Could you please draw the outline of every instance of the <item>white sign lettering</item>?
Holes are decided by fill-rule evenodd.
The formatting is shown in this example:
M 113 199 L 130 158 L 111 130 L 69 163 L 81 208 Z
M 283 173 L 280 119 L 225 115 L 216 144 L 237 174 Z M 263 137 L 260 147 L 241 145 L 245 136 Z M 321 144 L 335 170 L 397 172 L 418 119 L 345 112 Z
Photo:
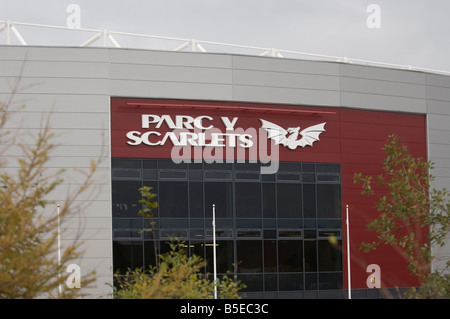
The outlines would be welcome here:
M 169 128 L 173 130 L 178 129 L 194 129 L 194 127 L 201 130 L 207 130 L 213 128 L 213 125 L 204 126 L 203 122 L 205 119 L 210 121 L 214 120 L 208 116 L 199 116 L 195 118 L 185 115 L 179 115 L 175 116 L 175 121 L 168 115 L 164 115 L 160 116 L 156 115 L 142 115 L 142 128 L 150 128 L 150 124 L 156 124 L 155 128 L 160 129 L 161 125 L 166 124 Z
M 133 146 L 144 144 L 151 146 L 165 145 L 165 144 L 169 139 L 174 146 L 185 146 L 189 145 L 194 146 L 228 147 L 236 147 L 236 145 L 245 148 L 249 148 L 253 146 L 252 136 L 248 134 L 220 133 L 212 133 L 208 134 L 204 132 L 194 133 L 196 132 L 174 131 L 165 133 L 162 138 L 152 138 L 155 136 L 160 137 L 162 134 L 156 131 L 149 131 L 141 134 L 139 131 L 130 131 L 125 136 L 130 140 L 126 143 Z
M 204 115 L 194 117 L 187 115 L 177 115 L 173 117 L 166 115 L 143 114 L 141 117 L 141 125 L 142 129 L 149 129 L 149 131 L 143 132 L 134 130 L 126 133 L 127 140 L 128 145 L 135 146 L 143 144 L 150 146 L 162 146 L 169 140 L 175 146 L 192 146 L 227 147 L 236 148 L 234 147 L 250 148 L 255 144 L 256 134 L 252 135 L 247 132 L 235 127 L 239 117 L 227 118 L 229 117 L 220 117 L 221 121 L 225 128 L 225 133 L 219 130 L 211 123 L 214 119 L 210 116 Z M 261 119 L 261 129 L 267 133 L 267 138 L 273 140 L 276 146 L 280 144 L 288 148 L 293 150 L 299 147 L 312 146 L 314 142 L 319 141 L 319 135 L 326 130 L 324 127 L 326 123 L 322 123 L 305 128 L 300 131 L 300 127 L 289 128 L 285 129 L 271 122 Z M 172 130 L 163 134 L 157 131 L 165 126 Z
M 189 115 L 166 115 L 144 114 L 141 117 L 141 130 L 134 130 L 126 132 L 127 144 L 131 146 L 145 145 L 150 147 L 163 146 L 167 143 L 172 143 L 171 158 L 175 163 L 186 162 L 191 160 L 209 163 L 216 162 L 221 164 L 224 160 L 228 163 L 233 162 L 235 157 L 240 162 L 247 158 L 250 162 L 255 163 L 259 160 L 263 164 L 270 164 L 261 167 L 261 174 L 272 174 L 278 172 L 279 154 L 279 144 L 293 151 L 299 147 L 312 147 L 314 142 L 319 141 L 319 135 L 325 131 L 325 123 L 316 124 L 305 128 L 297 127 L 284 128 L 266 120 L 260 119 L 261 128 L 250 127 L 246 129 L 237 126 L 239 117 L 228 117 L 224 116 L 216 119 L 207 115 L 202 115 L 194 117 Z M 221 123 L 222 130 L 214 126 L 214 123 Z

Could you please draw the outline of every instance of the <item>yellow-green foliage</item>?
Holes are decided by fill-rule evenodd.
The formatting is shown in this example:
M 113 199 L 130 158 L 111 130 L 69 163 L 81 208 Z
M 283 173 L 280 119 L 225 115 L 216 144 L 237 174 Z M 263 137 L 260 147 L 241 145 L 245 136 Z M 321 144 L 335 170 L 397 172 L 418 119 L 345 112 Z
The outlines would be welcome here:
M 199 256 L 195 256 L 188 257 L 182 246 L 184 244 L 173 241 L 171 244 L 171 249 L 168 253 L 160 255 L 159 267 L 153 267 L 147 272 L 142 271 L 142 269 L 128 270 L 124 276 L 116 272 L 115 277 L 118 283 L 118 287 L 116 291 L 116 297 L 124 299 L 212 299 L 214 296 L 214 283 L 212 279 L 200 272 L 206 264 Z M 217 281 L 217 289 L 219 298 L 224 299 L 240 299 L 238 291 L 245 287 L 243 284 L 226 276 Z
M 49 159 L 49 154 L 54 147 L 51 141 L 52 133 L 48 123 L 34 138 L 32 143 L 21 142 L 20 130 L 14 130 L 14 134 L 5 129 L 6 124 L 9 120 L 9 110 L 12 100 L 5 102 L 0 102 L 0 125 L 1 151 L 3 152 L 13 145 L 21 150 L 21 155 L 13 157 L 3 157 L 0 163 L 0 299 L 13 298 L 32 298 L 41 297 L 50 298 L 54 297 L 65 298 L 80 296 L 80 289 L 63 289 L 61 295 L 58 290 L 60 286 L 64 288 L 65 271 L 69 262 L 80 256 L 78 243 L 67 245 L 62 250 L 60 260 L 57 255 L 58 224 L 57 204 L 47 199 L 50 193 L 62 183 L 62 171 L 50 174 L 46 166 Z M 92 163 L 90 171 L 86 173 L 86 179 L 73 196 L 68 196 L 60 206 L 60 221 L 72 212 L 74 198 L 89 187 L 97 164 Z M 95 277 L 91 277 L 83 282 L 85 286 L 94 281 Z

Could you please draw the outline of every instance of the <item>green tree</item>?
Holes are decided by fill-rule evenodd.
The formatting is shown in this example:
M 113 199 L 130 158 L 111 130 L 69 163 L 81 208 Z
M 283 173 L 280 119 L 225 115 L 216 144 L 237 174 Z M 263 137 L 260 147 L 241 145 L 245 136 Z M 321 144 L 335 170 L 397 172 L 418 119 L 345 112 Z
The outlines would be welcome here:
M 34 138 L 33 142 L 21 141 L 20 131 L 14 130 L 14 135 L 9 131 L 6 124 L 11 120 L 11 110 L 16 89 L 14 89 L 11 97 L 5 102 L 0 102 L 0 142 L 3 154 L 7 153 L 9 147 L 18 146 L 21 151 L 21 156 L 3 156 L 0 165 L 0 299 L 13 298 L 35 298 L 39 297 L 54 298 L 68 298 L 80 296 L 80 289 L 68 289 L 64 283 L 67 277 L 63 276 L 69 263 L 80 256 L 80 243 L 75 242 L 60 249 L 62 255 L 58 259 L 58 225 L 65 217 L 70 215 L 76 208 L 74 202 L 78 196 L 90 187 L 96 167 L 97 162 L 92 162 L 89 170 L 85 172 L 85 181 L 73 194 L 69 195 L 61 205 L 58 214 L 55 202 L 48 200 L 50 193 L 63 182 L 63 170 L 51 174 L 46 167 L 49 160 L 50 152 L 56 146 L 50 142 L 54 134 L 47 122 L 44 128 Z M 96 280 L 91 273 L 83 282 L 84 287 Z M 61 286 L 62 292 L 58 293 Z
M 150 229 L 143 229 L 143 232 L 150 232 L 154 239 L 156 238 L 155 233 L 155 225 L 153 211 L 155 209 L 158 207 L 157 201 L 153 199 L 157 196 L 152 191 L 152 187 L 144 186 L 138 189 L 142 197 L 139 201 L 140 204 L 142 204 L 142 209 L 139 210 L 138 214 L 150 220 Z M 153 239 L 155 264 L 157 269 L 159 263 L 157 253 L 156 240 Z
M 399 138 L 395 135 L 390 135 L 384 148 L 386 156 L 383 162 L 383 172 L 376 177 L 376 181 L 372 180 L 374 176 L 363 176 L 361 172 L 354 175 L 354 183 L 362 183 L 362 194 L 377 197 L 375 204 L 380 215 L 368 225 L 368 229 L 376 232 L 378 241 L 367 242 L 362 243 L 360 248 L 366 252 L 374 250 L 379 246 L 385 244 L 391 246 L 407 260 L 409 272 L 418 277 L 421 283 L 421 289 L 417 290 L 413 289 L 407 296 L 413 298 L 450 298 L 450 277 L 448 273 L 450 262 L 442 269 L 431 271 L 431 264 L 435 258 L 432 254 L 432 247 L 443 246 L 450 227 L 450 194 L 447 189 L 437 190 L 430 187 L 433 178 L 430 174 L 432 163 L 421 158 L 415 158 L 408 153 L 406 146 L 400 145 Z
M 146 272 L 139 268 L 133 270 L 129 269 L 124 275 L 116 272 L 115 277 L 117 284 L 115 291 L 115 297 L 123 299 L 212 299 L 214 296 L 214 287 L 215 283 L 202 273 L 202 269 L 206 266 L 206 262 L 200 257 L 195 255 L 189 257 L 185 248 L 186 244 L 173 240 L 170 244 L 171 251 L 156 257 L 159 261 Z M 224 299 L 240 299 L 239 291 L 245 287 L 242 283 L 225 275 L 222 279 L 217 279 L 216 285 L 219 298 Z M 139 202 L 143 204 L 143 209 L 139 211 L 145 218 L 153 218 L 152 210 L 158 206 L 153 200 L 156 195 L 151 192 L 151 188 L 142 186 L 139 190 L 144 198 Z M 151 229 L 144 231 L 153 231 L 153 225 Z
M 145 272 L 140 268 L 133 270 L 129 270 L 123 275 L 116 273 L 115 275 L 118 285 L 116 292 L 116 297 L 122 299 L 212 299 L 214 296 L 214 282 L 206 277 L 201 271 L 207 265 L 200 257 L 195 255 L 188 257 L 183 242 L 172 241 L 170 245 L 172 249 L 167 253 L 159 255 L 160 260 L 158 268 L 153 266 L 149 271 Z M 218 296 L 222 299 L 240 299 L 238 291 L 244 287 L 242 284 L 226 276 L 217 280 L 217 286 Z

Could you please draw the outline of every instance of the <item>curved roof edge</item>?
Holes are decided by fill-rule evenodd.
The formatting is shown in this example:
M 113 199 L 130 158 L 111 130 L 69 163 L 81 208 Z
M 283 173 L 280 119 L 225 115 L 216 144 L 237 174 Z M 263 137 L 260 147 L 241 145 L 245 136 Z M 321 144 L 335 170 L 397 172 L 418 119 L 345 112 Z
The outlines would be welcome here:
M 104 30 L 100 30 L 81 28 L 76 28 L 16 22 L 10 20 L 0 21 L 0 32 L 6 32 L 6 45 L 12 45 L 14 40 L 14 42 L 25 46 L 30 45 L 24 38 L 18 30 L 22 28 L 45 29 L 47 35 L 49 30 L 55 30 L 71 32 L 71 41 L 80 41 L 78 45 L 70 44 L 66 46 L 71 47 L 106 47 L 158 51 L 183 51 L 224 54 L 259 56 L 263 56 L 288 59 L 309 60 L 315 60 L 323 62 L 338 62 L 351 64 L 371 66 L 422 72 L 445 75 L 450 75 L 450 71 L 432 69 L 417 67 L 410 65 L 404 65 L 375 61 L 319 54 L 263 47 L 235 44 L 171 37 Z M 141 41 L 147 41 L 147 45 L 159 46 L 164 49 L 142 47 L 124 46 L 122 45 L 128 41 L 135 41 L 138 39 Z M 50 47 L 64 47 L 67 45 L 50 45 Z M 56 41 L 62 42 L 62 38 Z

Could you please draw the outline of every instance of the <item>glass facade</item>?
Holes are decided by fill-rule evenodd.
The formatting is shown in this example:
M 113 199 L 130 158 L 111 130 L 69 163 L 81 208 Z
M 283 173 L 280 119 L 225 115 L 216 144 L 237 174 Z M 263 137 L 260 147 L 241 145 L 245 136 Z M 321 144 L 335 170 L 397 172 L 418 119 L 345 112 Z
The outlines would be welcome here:
M 198 255 L 208 262 L 205 272 L 212 273 L 212 204 L 216 206 L 217 269 L 219 274 L 233 273 L 248 286 L 243 291 L 249 297 L 282 298 L 288 296 L 299 297 L 319 291 L 341 291 L 343 287 L 342 233 L 341 202 L 341 177 L 340 164 L 280 162 L 278 174 L 261 175 L 259 163 L 187 163 L 175 164 L 169 159 L 138 159 L 112 158 L 113 259 L 114 271 L 138 267 L 145 268 L 155 263 L 155 246 L 158 254 L 166 252 L 171 237 L 175 237 L 184 242 L 188 253 Z M 143 186 L 152 186 L 158 202 L 158 209 L 154 211 L 155 233 L 141 231 L 150 227 L 150 221 L 138 215 L 140 195 L 138 189 Z M 338 245 L 332 245 L 328 239 L 333 235 L 337 240 Z

